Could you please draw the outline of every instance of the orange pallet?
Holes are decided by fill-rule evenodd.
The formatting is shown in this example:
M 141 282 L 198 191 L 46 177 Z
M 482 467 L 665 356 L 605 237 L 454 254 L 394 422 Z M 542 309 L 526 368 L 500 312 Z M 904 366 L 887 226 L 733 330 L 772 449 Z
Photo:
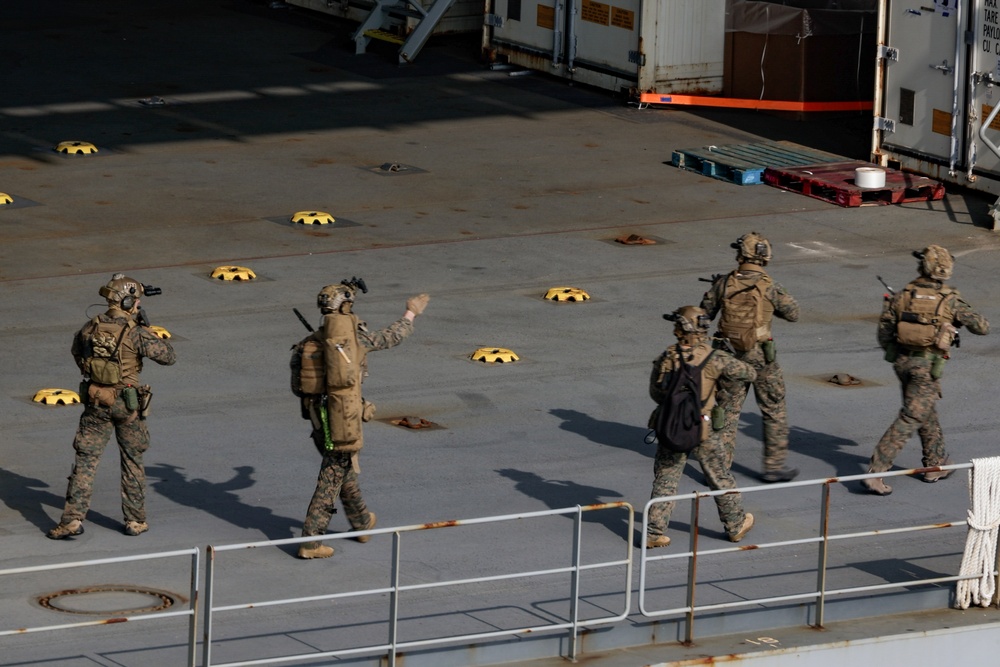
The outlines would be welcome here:
M 863 188 L 855 185 L 855 170 L 860 167 L 873 167 L 871 163 L 860 161 L 850 161 L 819 164 L 808 166 L 767 168 L 762 176 L 765 184 L 833 203 L 843 207 L 853 207 L 895 204 L 943 199 L 945 192 L 943 184 L 926 177 L 886 168 L 885 186 L 881 188 Z

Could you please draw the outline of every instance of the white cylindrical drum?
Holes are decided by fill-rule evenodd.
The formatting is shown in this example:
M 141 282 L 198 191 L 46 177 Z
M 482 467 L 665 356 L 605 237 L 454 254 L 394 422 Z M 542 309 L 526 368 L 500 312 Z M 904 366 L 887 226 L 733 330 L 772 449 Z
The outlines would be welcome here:
M 862 188 L 881 188 L 885 187 L 885 170 L 875 167 L 860 167 L 855 170 L 855 185 Z

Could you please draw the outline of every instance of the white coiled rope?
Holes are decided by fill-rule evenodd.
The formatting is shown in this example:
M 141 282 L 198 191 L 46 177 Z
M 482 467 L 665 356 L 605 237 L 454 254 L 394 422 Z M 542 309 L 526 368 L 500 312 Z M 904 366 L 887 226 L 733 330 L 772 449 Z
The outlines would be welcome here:
M 957 583 L 956 598 L 956 608 L 968 609 L 971 603 L 983 607 L 989 607 L 996 589 L 996 584 L 993 573 L 996 563 L 998 532 L 1000 525 L 1000 456 L 981 459 L 972 459 L 973 467 L 969 472 L 969 483 L 971 506 L 968 515 L 968 529 L 966 546 L 960 572 L 962 576 L 979 575 L 975 578 L 961 580 Z

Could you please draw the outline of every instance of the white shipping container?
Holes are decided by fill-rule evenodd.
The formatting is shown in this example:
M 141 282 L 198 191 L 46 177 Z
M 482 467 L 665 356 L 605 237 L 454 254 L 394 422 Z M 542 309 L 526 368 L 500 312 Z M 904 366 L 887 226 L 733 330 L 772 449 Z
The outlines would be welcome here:
M 872 157 L 879 164 L 910 171 L 991 194 L 1000 196 L 1000 87 L 1000 0 L 880 0 Z
M 606 3 L 592 0 L 487 0 L 487 11 L 483 33 L 483 51 L 491 60 L 509 63 L 613 91 L 688 94 L 719 94 L 722 90 L 724 67 L 725 0 L 610 0 Z

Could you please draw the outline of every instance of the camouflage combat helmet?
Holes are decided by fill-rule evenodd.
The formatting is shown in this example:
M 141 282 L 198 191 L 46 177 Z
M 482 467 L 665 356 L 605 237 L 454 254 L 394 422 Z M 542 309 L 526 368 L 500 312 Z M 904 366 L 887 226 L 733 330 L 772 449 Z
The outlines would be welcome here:
M 129 277 L 122 273 L 115 273 L 109 282 L 99 290 L 99 295 L 106 299 L 109 306 L 117 306 L 127 311 L 133 308 L 137 299 L 145 294 L 143 285 L 138 281 Z
M 690 344 L 705 339 L 711 324 L 711 319 L 703 308 L 693 306 L 682 306 L 672 313 L 664 314 L 662 318 L 675 323 L 674 332 L 680 342 Z
M 771 245 L 768 240 L 757 232 L 750 232 L 742 236 L 735 242 L 731 244 L 731 247 L 737 250 L 737 261 L 741 263 L 752 263 L 764 266 L 771 260 Z
M 317 297 L 317 305 L 323 314 L 338 312 L 350 312 L 350 304 L 354 301 L 355 291 L 350 286 L 343 284 L 332 284 L 322 288 Z M 346 302 L 347 306 L 342 308 Z
M 920 260 L 919 269 L 922 276 L 939 281 L 943 281 L 949 279 L 952 275 L 954 263 L 954 259 L 950 253 L 944 248 L 938 245 L 930 245 L 922 251 L 914 251 L 913 255 Z

